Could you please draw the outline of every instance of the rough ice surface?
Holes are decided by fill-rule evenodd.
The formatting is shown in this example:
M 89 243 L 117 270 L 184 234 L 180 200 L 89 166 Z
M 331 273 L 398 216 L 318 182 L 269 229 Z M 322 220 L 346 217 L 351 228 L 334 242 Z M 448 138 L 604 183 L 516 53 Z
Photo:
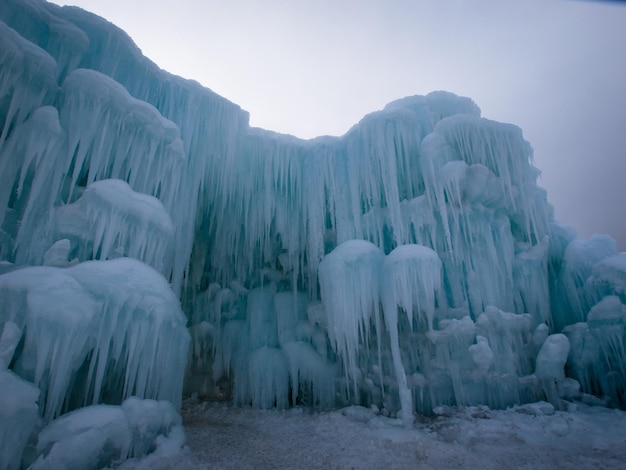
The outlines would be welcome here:
M 410 427 L 415 412 L 429 414 L 446 406 L 486 405 L 493 408 L 547 400 L 560 410 L 564 401 L 580 397 L 614 406 L 626 406 L 625 338 L 626 260 L 609 237 L 598 235 L 587 241 L 577 240 L 574 230 L 556 222 L 532 161 L 532 149 L 518 127 L 485 119 L 472 101 L 443 91 L 400 99 L 363 118 L 343 136 L 306 140 L 250 127 L 246 111 L 195 82 L 168 74 L 144 57 L 126 34 L 102 19 L 73 7 L 60 7 L 37 0 L 5 0 L 0 3 L 0 285 L 1 364 L 40 387 L 39 411 L 45 422 L 70 409 L 139 395 L 179 403 L 185 375 L 186 392 L 263 408 L 304 405 L 319 409 L 352 404 L 372 406 Z

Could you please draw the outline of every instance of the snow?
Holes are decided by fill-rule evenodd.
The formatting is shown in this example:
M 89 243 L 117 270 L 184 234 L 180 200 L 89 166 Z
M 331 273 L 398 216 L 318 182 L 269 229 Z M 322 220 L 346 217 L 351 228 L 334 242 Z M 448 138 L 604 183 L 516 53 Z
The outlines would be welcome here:
M 412 429 L 405 430 L 397 420 L 392 420 L 365 408 L 311 414 L 301 409 L 279 411 L 236 408 L 222 404 L 198 403 L 191 400 L 183 404 L 183 418 L 187 435 L 187 447 L 175 456 L 150 462 L 153 469 L 194 469 L 199 468 L 233 469 L 246 468 L 374 469 L 385 468 L 408 469 L 472 468 L 499 469 L 503 467 L 537 469 L 561 468 L 566 469 L 594 468 L 621 469 L 626 455 L 626 414 L 622 411 L 590 406 L 579 403 L 569 411 L 556 411 L 549 403 L 539 402 L 499 411 L 483 407 L 444 408 L 438 416 L 418 420 Z M 144 468 L 141 463 L 128 461 L 123 469 Z

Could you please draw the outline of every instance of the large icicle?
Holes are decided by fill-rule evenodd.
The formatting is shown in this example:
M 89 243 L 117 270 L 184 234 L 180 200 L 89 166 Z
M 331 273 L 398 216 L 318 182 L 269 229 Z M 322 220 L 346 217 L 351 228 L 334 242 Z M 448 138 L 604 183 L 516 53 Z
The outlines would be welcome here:
M 0 150 L 14 126 L 25 120 L 32 111 L 41 106 L 52 103 L 58 88 L 56 80 L 56 62 L 50 55 L 31 42 L 27 41 L 4 23 L 0 21 L 0 77 Z
M 363 240 L 351 240 L 341 244 L 321 261 L 319 270 L 321 297 L 327 317 L 329 336 L 333 347 L 344 361 L 346 377 L 354 382 L 354 391 L 356 395 L 358 372 L 358 354 L 359 344 L 369 342 L 370 321 L 376 325 L 376 331 L 381 332 L 379 304 L 380 300 L 380 277 L 384 256 L 380 249 L 371 243 Z
M 59 201 L 65 169 L 60 163 L 65 148 L 66 136 L 59 122 L 57 110 L 51 106 L 44 106 L 35 110 L 25 122 L 16 126 L 0 151 L 0 225 L 7 235 L 10 242 L 6 248 L 7 258 L 13 259 L 20 264 L 30 263 L 41 264 L 43 255 L 51 244 L 53 212 L 54 204 Z
M 398 309 L 403 310 L 407 315 L 410 329 L 414 322 L 418 323 L 425 321 L 428 331 L 432 330 L 436 299 L 441 286 L 441 261 L 434 250 L 420 245 L 403 245 L 393 250 L 386 258 L 382 267 L 381 284 L 381 295 L 383 306 L 385 322 L 391 338 L 391 349 L 396 377 L 398 383 L 401 405 L 402 419 L 405 427 L 411 427 L 413 423 L 413 412 L 412 395 L 408 387 L 400 350 Z
M 55 216 L 55 232 L 56 238 L 70 237 L 75 243 L 74 251 L 79 260 L 99 259 L 103 260 L 125 256 L 137 259 L 151 266 L 163 274 L 168 275 L 172 270 L 173 242 L 174 229 L 170 216 L 157 198 L 133 191 L 128 184 L 120 180 L 101 180 L 92 183 L 87 187 L 77 202 L 57 208 Z

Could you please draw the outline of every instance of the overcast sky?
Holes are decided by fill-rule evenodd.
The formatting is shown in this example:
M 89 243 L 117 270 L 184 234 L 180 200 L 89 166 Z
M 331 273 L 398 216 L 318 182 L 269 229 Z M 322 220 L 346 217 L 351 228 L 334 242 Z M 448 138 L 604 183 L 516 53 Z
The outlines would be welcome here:
M 575 227 L 583 239 L 594 233 L 608 233 L 618 240 L 619 250 L 626 251 L 626 3 L 613 2 L 558 0 L 199 0 L 71 0 L 56 3 L 77 5 L 103 16 L 125 30 L 149 58 L 168 71 L 198 81 L 250 112 L 251 125 L 308 138 L 324 134 L 341 135 L 365 115 L 400 97 L 444 89 L 473 99 L 481 107 L 484 117 L 519 125 L 535 150 L 535 164 L 543 171 L 540 184 L 546 188 L 557 218 Z

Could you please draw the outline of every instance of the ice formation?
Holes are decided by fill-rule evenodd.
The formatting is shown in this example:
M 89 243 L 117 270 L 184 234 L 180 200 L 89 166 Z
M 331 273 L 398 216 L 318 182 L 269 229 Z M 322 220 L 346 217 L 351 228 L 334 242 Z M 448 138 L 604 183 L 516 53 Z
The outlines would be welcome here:
M 22 455 L 24 450 L 40 424 L 38 405 L 39 390 L 32 384 L 22 379 L 10 371 L 4 369 L 0 366 L 0 468 L 12 470 L 21 468 Z
M 184 371 L 187 391 L 265 408 L 303 404 L 324 408 L 350 403 L 372 405 L 411 424 L 414 412 L 429 413 L 438 406 L 483 404 L 496 407 L 547 399 L 560 408 L 562 400 L 585 394 L 599 396 L 613 406 L 625 406 L 626 263 L 609 236 L 579 242 L 574 231 L 555 221 L 545 191 L 537 186 L 531 148 L 518 127 L 485 119 L 473 101 L 444 92 L 400 99 L 367 116 L 342 136 L 305 140 L 249 127 L 247 112 L 198 84 L 164 72 L 147 59 L 124 33 L 102 19 L 73 7 L 60 7 L 37 0 L 4 0 L 0 5 L 0 210 L 1 362 L 40 388 L 41 415 L 48 420 L 65 410 L 114 396 L 118 402 L 133 394 L 179 401 Z M 181 305 L 192 337 L 185 371 L 188 338 Z
M 111 465 L 127 458 L 138 457 L 150 454 L 172 452 L 166 448 L 179 449 L 184 443 L 185 437 L 181 418 L 170 402 L 165 401 L 145 400 L 130 397 L 119 406 L 105 405 L 96 405 L 83 408 L 64 415 L 46 426 L 39 434 L 33 463 L 29 468 L 34 470 L 55 469 L 61 468 L 81 470 L 107 468 Z
M 112 179 L 106 179 L 93 182 L 87 186 L 79 199 L 72 204 L 65 205 L 56 209 L 54 220 L 54 238 L 63 240 L 67 236 L 73 244 L 77 259 L 109 259 L 124 255 L 140 260 L 165 274 L 171 272 L 172 246 L 174 230 L 171 219 L 160 201 L 155 197 L 133 191 L 125 181 Z
M 6 332 L 8 325 L 15 325 L 20 334 L 16 335 L 21 344 L 10 359 L 13 369 L 22 377 L 33 382 L 41 391 L 40 402 L 43 417 L 47 421 L 70 409 L 102 402 L 117 402 L 134 395 L 149 398 L 166 399 L 178 404 L 181 399 L 183 373 L 189 337 L 178 301 L 167 282 L 155 271 L 136 260 L 125 258 L 101 262 L 90 261 L 68 268 L 42 267 L 25 267 L 0 276 L 0 299 L 3 305 L 0 316 Z

